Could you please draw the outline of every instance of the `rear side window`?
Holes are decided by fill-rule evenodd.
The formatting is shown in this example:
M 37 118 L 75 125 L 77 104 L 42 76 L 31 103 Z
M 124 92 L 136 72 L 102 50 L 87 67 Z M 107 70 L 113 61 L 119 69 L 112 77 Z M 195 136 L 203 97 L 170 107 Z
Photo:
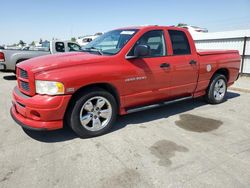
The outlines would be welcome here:
M 185 33 L 181 31 L 174 30 L 170 30 L 168 31 L 169 33 L 172 45 L 173 50 L 173 54 L 176 55 L 184 55 L 191 54 L 190 46 L 189 44 L 188 39 Z
M 55 44 L 55 48 L 57 52 L 65 52 L 65 47 L 63 42 L 56 42 Z

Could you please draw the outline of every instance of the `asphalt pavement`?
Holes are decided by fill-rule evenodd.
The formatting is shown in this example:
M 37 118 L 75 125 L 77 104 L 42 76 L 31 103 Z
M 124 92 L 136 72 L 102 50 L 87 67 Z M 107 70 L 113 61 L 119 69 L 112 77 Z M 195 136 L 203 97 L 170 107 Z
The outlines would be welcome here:
M 86 188 L 101 187 L 150 187 L 220 187 L 250 187 L 250 179 L 250 93 L 241 91 L 229 90 L 226 102 L 218 105 L 210 105 L 199 99 L 185 101 L 159 108 L 119 117 L 113 129 L 107 134 L 99 137 L 87 139 L 80 139 L 69 129 L 47 132 L 39 132 L 25 131 L 11 119 L 9 112 L 11 104 L 11 92 L 16 84 L 15 76 L 11 73 L 0 72 L 0 188 L 49 187 L 82 187 Z

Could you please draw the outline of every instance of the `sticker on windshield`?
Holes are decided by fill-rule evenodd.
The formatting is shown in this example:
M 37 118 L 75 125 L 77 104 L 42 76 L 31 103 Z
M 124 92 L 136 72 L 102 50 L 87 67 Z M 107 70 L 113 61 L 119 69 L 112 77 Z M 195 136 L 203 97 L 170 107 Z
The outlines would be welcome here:
M 131 35 L 135 33 L 135 31 L 122 31 L 121 34 L 126 35 Z

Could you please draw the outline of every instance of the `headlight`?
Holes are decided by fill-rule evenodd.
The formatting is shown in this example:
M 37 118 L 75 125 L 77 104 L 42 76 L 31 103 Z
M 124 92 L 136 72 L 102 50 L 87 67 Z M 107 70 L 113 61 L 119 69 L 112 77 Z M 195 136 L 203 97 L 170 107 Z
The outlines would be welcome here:
M 41 94 L 53 95 L 64 94 L 64 85 L 62 83 L 53 81 L 45 81 L 37 80 L 35 81 L 36 89 L 36 93 Z

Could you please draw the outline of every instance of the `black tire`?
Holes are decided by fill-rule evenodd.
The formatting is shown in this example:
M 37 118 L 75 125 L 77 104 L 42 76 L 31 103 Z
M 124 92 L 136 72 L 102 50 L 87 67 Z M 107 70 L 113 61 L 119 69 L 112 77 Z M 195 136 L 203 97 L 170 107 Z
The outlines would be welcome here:
M 112 126 L 114 123 L 116 119 L 118 109 L 116 100 L 115 100 L 114 96 L 105 90 L 100 88 L 92 88 L 86 90 L 81 93 L 73 100 L 71 105 L 68 111 L 67 110 L 66 119 L 67 123 L 77 135 L 83 138 L 90 137 L 98 136 L 103 134 L 107 132 Z M 106 99 L 109 103 L 112 109 L 112 114 L 110 119 L 105 127 L 104 126 L 101 130 L 93 131 L 89 130 L 82 125 L 80 119 L 80 114 L 84 104 L 89 100 L 96 97 L 101 97 Z
M 225 98 L 227 91 L 227 80 L 225 76 L 221 74 L 215 74 L 212 78 L 209 85 L 207 90 L 206 93 L 205 97 L 206 101 L 210 104 L 217 104 L 222 103 L 225 99 Z M 218 83 L 219 80 L 224 82 L 225 90 L 224 94 L 219 97 L 221 98 L 215 96 L 216 83 Z

